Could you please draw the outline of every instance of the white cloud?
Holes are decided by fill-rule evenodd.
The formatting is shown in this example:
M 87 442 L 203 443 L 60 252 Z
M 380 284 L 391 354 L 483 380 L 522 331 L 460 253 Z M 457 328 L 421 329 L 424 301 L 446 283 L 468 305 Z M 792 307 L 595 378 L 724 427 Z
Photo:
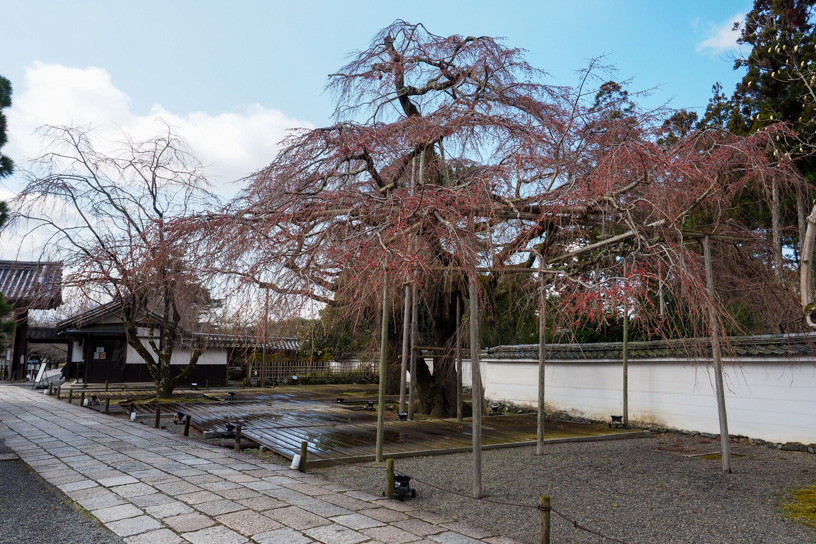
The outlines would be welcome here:
M 108 72 L 101 68 L 76 68 L 38 62 L 27 68 L 23 84 L 15 89 L 12 107 L 6 111 L 8 122 L 8 142 L 2 153 L 12 157 L 18 167 L 25 168 L 26 161 L 44 154 L 43 141 L 34 131 L 44 125 L 94 126 L 95 142 L 102 152 L 107 141 L 112 151 L 125 133 L 137 140 L 147 139 L 162 131 L 165 122 L 170 124 L 191 146 L 195 155 L 202 163 L 215 191 L 223 197 L 231 197 L 241 187 L 233 182 L 267 165 L 275 155 L 279 143 L 291 128 L 312 126 L 308 123 L 289 117 L 280 111 L 255 104 L 242 111 L 212 115 L 202 112 L 172 112 L 157 103 L 144 115 L 133 111 L 129 96 L 114 85 Z M 45 233 L 36 232 L 23 237 L 23 229 L 7 229 L 0 234 L 0 258 L 21 259 L 48 258 L 42 252 L 46 242 Z M 0 186 L 0 200 L 10 201 L 22 180 L 15 174 Z
M 202 112 L 173 113 L 157 103 L 144 115 L 132 111 L 129 96 L 114 85 L 108 72 L 101 68 L 91 67 L 82 69 L 38 62 L 27 68 L 23 88 L 16 89 L 13 106 L 7 111 L 9 142 L 3 151 L 23 167 L 25 160 L 43 154 L 40 138 L 33 133 L 38 126 L 47 125 L 93 126 L 100 139 L 112 142 L 121 141 L 123 132 L 137 139 L 147 139 L 161 130 L 160 120 L 176 128 L 179 134 L 189 142 L 195 154 L 204 165 L 208 176 L 218 192 L 227 197 L 237 189 L 229 183 L 269 164 L 288 129 L 299 127 L 312 127 L 309 123 L 289 117 L 282 112 L 255 104 L 242 111 L 212 115 Z
M 743 22 L 745 17 L 745 13 L 739 13 L 719 25 L 709 24 L 706 33 L 706 39 L 700 42 L 696 46 L 696 52 L 703 53 L 712 56 L 738 49 L 737 39 L 741 34 L 737 31 L 733 30 L 734 24 Z M 696 22 L 692 25 L 696 28 L 698 24 Z

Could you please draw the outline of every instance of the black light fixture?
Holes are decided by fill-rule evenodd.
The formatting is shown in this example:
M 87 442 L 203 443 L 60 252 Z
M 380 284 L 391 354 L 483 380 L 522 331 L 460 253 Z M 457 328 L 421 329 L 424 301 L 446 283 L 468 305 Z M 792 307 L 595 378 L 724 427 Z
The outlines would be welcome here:
M 374 401 L 366 401 L 366 403 L 365 405 L 364 410 L 369 411 L 375 411 L 374 405 Z
M 228 400 L 234 401 L 235 399 L 236 401 L 236 396 L 235 392 L 230 391 L 229 393 L 228 391 Z
M 623 416 L 621 415 L 611 415 L 611 423 L 608 424 L 609 428 L 612 428 L 613 426 L 617 428 L 624 428 L 625 426 L 623 422 Z
M 400 500 L 403 501 L 407 496 L 416 497 L 416 490 L 410 487 L 410 483 L 411 477 L 400 473 L 394 473 L 394 496 Z
M 399 421 L 407 421 L 408 417 L 408 413 L 406 412 L 398 412 L 397 416 Z
M 192 382 L 191 385 L 191 389 L 194 390 L 198 390 L 198 383 L 196 382 Z
M 185 417 L 184 413 L 180 411 L 179 410 L 173 420 L 174 425 L 177 425 L 182 423 Z
M 344 401 L 344 399 L 342 398 L 337 398 L 336 401 L 338 404 L 342 404 Z
M 232 433 L 234 432 L 235 428 L 236 428 L 234 424 L 227 422 L 226 421 L 225 426 L 226 432 L 231 434 Z
M 100 401 L 98 396 L 96 395 L 91 395 L 89 403 L 89 405 L 100 405 Z
M 495 403 L 490 406 L 491 410 L 490 416 L 495 416 L 500 415 L 501 404 Z

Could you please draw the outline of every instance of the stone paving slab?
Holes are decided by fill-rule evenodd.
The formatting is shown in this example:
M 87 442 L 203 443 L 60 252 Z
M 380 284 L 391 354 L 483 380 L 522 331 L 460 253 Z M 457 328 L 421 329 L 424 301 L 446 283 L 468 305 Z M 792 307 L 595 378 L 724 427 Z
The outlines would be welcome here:
M 416 509 L 412 503 L 393 501 L 328 482 L 313 474 L 304 474 L 250 456 L 201 443 L 138 423 L 105 415 L 21 388 L 0 384 L 0 435 L 9 449 L 48 482 L 56 487 L 129 544 L 334 544 L 423 543 L 460 544 L 514 542 L 496 533 L 458 523 L 449 517 Z

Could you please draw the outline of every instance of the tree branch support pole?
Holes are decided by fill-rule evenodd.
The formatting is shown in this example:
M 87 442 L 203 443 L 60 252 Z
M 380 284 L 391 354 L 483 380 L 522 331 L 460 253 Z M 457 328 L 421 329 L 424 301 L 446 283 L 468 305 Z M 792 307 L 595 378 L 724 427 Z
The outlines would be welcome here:
M 539 345 L 538 362 L 539 366 L 538 371 L 538 403 L 537 426 L 536 455 L 543 455 L 544 451 L 545 414 L 545 376 L 546 354 L 546 282 L 543 273 L 539 273 Z
M 715 298 L 713 274 L 710 250 L 710 240 L 707 234 L 703 240 L 704 255 L 708 296 L 708 309 L 710 334 L 713 360 L 715 368 L 715 380 L 716 394 L 721 440 L 722 466 L 723 472 L 731 473 L 730 447 L 724 389 L 722 363 L 719 330 L 719 322 L 714 304 Z
M 411 299 L 412 307 L 410 345 L 410 378 L 408 400 L 407 414 L 408 421 L 413 421 L 416 390 L 416 374 L 417 356 L 418 350 L 415 348 L 418 342 L 418 291 L 415 283 L 411 285 Z
M 410 351 L 410 378 L 408 400 L 407 417 L 409 421 L 413 421 L 417 378 L 416 377 L 417 350 L 415 348 L 418 342 L 418 292 L 416 282 L 412 282 L 411 287 L 411 328 Z M 420 154 L 418 177 L 414 178 L 414 172 L 412 169 L 411 194 L 415 194 L 417 185 L 424 182 L 425 151 Z M 414 158 L 414 165 L 417 163 Z
M 623 320 L 622 365 L 623 375 L 622 391 L 623 397 L 623 416 L 622 420 L 625 428 L 629 427 L 629 395 L 628 386 L 629 382 L 628 355 L 629 317 L 629 307 L 626 298 L 626 294 L 624 289 Z M 624 276 L 626 276 L 626 267 L 624 267 Z
M 400 375 L 400 387 L 399 412 L 405 412 L 407 374 L 408 370 L 409 359 L 411 356 L 410 344 L 411 320 L 411 288 L 407 283 L 404 287 L 404 303 L 403 320 L 402 343 L 402 351 Z
M 265 387 L 267 378 L 267 333 L 269 313 L 269 289 L 266 287 L 265 292 L 264 319 L 264 325 L 262 333 L 263 338 L 262 339 L 263 343 L 262 348 L 262 358 L 260 382 L 260 387 Z
M 456 406 L 457 422 L 463 422 L 463 397 L 462 390 L 463 386 L 462 365 L 462 341 L 461 337 L 462 321 L 462 298 L 461 293 L 457 293 L 456 297 L 456 322 L 457 326 L 455 339 L 456 359 Z
M 376 447 L 376 462 L 383 462 L 383 456 L 384 424 L 385 400 L 385 384 L 387 357 L 389 315 L 390 310 L 389 305 L 388 280 L 387 267 L 383 274 L 384 282 L 383 287 L 383 291 L 381 327 L 381 338 L 379 370 L 379 384 Z M 412 374 L 412 384 L 414 379 Z
M 481 421 L 483 401 L 483 396 L 480 366 L 480 344 L 479 335 L 480 317 L 478 299 L 478 280 L 475 273 L 470 277 L 469 284 L 470 326 L 470 340 L 472 383 L 472 439 L 473 457 L 472 461 L 473 479 L 473 497 L 477 499 L 482 498 L 481 463 Z
M 772 181 L 772 204 L 771 208 L 772 216 L 772 235 L 773 251 L 774 271 L 777 279 L 781 280 L 783 263 L 782 244 L 781 207 L 779 189 L 779 185 L 775 178 Z

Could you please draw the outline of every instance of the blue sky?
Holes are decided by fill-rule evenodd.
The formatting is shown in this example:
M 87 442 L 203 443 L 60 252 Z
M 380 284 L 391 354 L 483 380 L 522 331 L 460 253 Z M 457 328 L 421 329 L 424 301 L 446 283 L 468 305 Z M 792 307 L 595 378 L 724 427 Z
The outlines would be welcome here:
M 12 80 L 14 106 L 9 110 L 10 142 L 3 150 L 19 164 L 40 153 L 39 141 L 31 136 L 35 127 L 46 123 L 95 124 L 105 136 L 123 130 L 144 138 L 156 129 L 157 116 L 179 127 L 208 168 L 222 195 L 229 196 L 237 186 L 229 183 L 268 163 L 287 127 L 328 125 L 333 107 L 331 94 L 323 92 L 328 74 L 342 66 L 351 50 L 365 48 L 376 31 L 398 18 L 424 23 L 432 33 L 504 36 L 508 45 L 527 49 L 531 63 L 551 73 L 553 84 L 573 84 L 574 71 L 586 65 L 588 58 L 601 55 L 618 68 L 618 80 L 632 78 L 631 91 L 658 87 L 646 101 L 651 107 L 667 102 L 673 107 L 703 110 L 717 80 L 730 92 L 739 76 L 732 70 L 735 35 L 727 29 L 750 8 L 752 1 L 709 1 L 459 2 L 433 1 L 395 2 L 246 1 L 226 2 L 198 1 L 84 2 L 0 0 L 4 22 L 0 40 L 0 74 Z M 20 179 L 5 180 L 5 194 L 13 190 Z

